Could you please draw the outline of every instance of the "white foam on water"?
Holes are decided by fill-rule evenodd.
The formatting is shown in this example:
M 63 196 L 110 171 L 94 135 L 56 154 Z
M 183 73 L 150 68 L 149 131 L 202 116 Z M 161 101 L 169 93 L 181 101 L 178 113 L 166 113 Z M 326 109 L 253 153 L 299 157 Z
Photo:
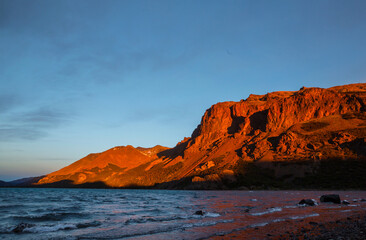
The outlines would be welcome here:
M 209 226 L 213 226 L 219 223 L 229 223 L 235 221 L 231 219 L 232 220 L 225 220 L 213 221 L 201 222 L 185 224 L 181 227 L 184 228 L 191 228 L 198 227 Z
M 285 206 L 282 208 L 297 208 L 299 206 L 295 206 L 291 205 L 289 206 Z
M 293 216 L 288 218 L 294 220 L 300 219 L 304 219 L 309 217 L 313 217 L 320 216 L 318 213 L 314 213 L 314 214 L 305 215 L 301 216 Z
M 353 210 L 350 209 L 346 209 L 348 210 L 342 210 L 339 212 L 351 212 Z
M 51 224 L 43 225 L 36 225 L 26 226 L 22 231 L 22 232 L 27 233 L 38 233 L 55 232 L 61 230 L 71 230 L 75 229 L 92 227 L 99 226 L 100 222 L 95 221 L 93 222 L 79 223 L 75 224 L 67 223 L 60 223 L 52 225 Z M 15 227 L 13 227 L 9 228 L 7 232 L 11 233 L 14 228 Z
M 275 208 L 269 208 L 267 211 L 255 213 L 251 213 L 252 216 L 259 216 L 272 213 L 274 212 L 278 212 L 282 211 L 282 208 L 278 207 L 273 207 Z
M 249 227 L 255 228 L 256 227 L 261 227 L 265 226 L 269 224 L 269 222 L 265 222 L 263 223 L 259 223 L 250 225 Z
M 27 228 L 24 229 L 23 232 L 32 233 L 40 233 L 49 232 L 53 232 L 61 230 L 68 230 L 75 229 L 77 228 L 75 224 L 58 224 L 54 225 L 48 225 L 38 226 L 34 226 Z
M 341 206 L 329 206 L 326 208 L 331 209 L 337 209 L 343 207 Z M 350 206 L 349 204 L 348 206 Z
M 281 219 L 276 219 L 272 221 L 273 223 L 277 222 L 281 222 L 286 220 L 287 219 L 279 218 Z
M 219 217 L 220 215 L 221 214 L 208 212 L 205 214 L 205 216 L 210 217 Z

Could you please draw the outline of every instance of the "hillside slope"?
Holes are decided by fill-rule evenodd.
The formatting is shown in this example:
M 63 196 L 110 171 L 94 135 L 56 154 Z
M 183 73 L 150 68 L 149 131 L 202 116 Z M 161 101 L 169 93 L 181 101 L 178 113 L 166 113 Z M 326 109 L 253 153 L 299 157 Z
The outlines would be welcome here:
M 288 92 L 275 92 L 262 95 L 251 95 L 245 100 L 238 102 L 225 102 L 215 104 L 205 112 L 200 124 L 193 132 L 191 138 L 186 138 L 170 149 L 159 146 L 152 148 L 117 147 L 98 154 L 92 154 L 72 164 L 41 179 L 37 184 L 48 184 L 66 180 L 76 184 L 95 182 L 102 182 L 111 187 L 137 187 L 152 186 L 164 188 L 227 188 L 244 186 L 249 188 L 264 187 L 309 187 L 313 188 L 322 187 L 334 188 L 341 187 L 366 188 L 366 181 L 360 171 L 366 171 L 366 83 L 333 87 L 328 89 L 316 88 L 303 88 L 298 91 Z M 354 180 L 347 180 L 349 175 Z

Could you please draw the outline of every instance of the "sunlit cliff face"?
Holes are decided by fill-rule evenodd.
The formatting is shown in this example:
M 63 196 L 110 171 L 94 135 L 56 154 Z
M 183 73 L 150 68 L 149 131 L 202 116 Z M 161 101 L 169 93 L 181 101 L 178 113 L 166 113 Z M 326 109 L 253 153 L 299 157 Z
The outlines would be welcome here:
M 39 181 L 39 184 L 54 182 L 66 179 L 71 180 L 75 184 L 80 184 L 88 182 L 97 182 L 101 181 L 110 186 L 118 186 L 118 176 L 138 167 L 147 165 L 148 169 L 150 165 L 154 165 L 154 160 L 158 159 L 157 153 L 158 153 L 169 148 L 158 145 L 152 148 L 136 148 L 129 146 L 115 147 L 106 151 L 101 153 L 91 154 L 64 168 L 50 174 Z
M 326 89 L 316 88 L 304 88 L 294 92 L 276 92 L 263 95 L 251 95 L 248 99 L 237 102 L 226 102 L 216 104 L 206 111 L 199 126 L 195 129 L 191 137 L 185 139 L 174 147 L 170 149 L 160 146 L 156 146 L 152 148 L 116 147 L 98 154 L 91 154 L 80 160 L 41 179 L 38 184 L 52 183 L 64 180 L 69 180 L 76 184 L 101 181 L 110 186 L 118 187 L 125 186 L 151 186 L 157 183 L 170 182 L 174 184 L 183 184 L 193 186 L 207 185 L 213 188 L 239 182 L 241 177 L 248 176 L 248 172 L 253 171 L 253 176 L 257 176 L 256 171 L 269 172 L 268 177 L 275 179 L 282 178 L 290 182 L 298 177 L 303 178 L 310 174 L 318 174 L 321 168 L 319 161 L 325 161 L 335 159 L 342 159 L 365 160 L 366 154 L 366 108 L 366 84 L 353 84 Z M 300 166 L 297 162 L 308 162 Z M 266 169 L 265 171 L 257 170 L 258 167 Z

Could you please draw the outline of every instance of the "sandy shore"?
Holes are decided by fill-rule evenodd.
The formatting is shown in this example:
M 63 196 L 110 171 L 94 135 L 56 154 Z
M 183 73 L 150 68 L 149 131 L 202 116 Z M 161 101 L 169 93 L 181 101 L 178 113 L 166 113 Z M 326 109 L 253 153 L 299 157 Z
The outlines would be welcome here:
M 275 240 L 286 239 L 301 240 L 305 239 L 324 240 L 366 240 L 366 211 L 360 209 L 360 210 L 351 214 L 346 212 L 342 213 L 333 213 L 329 212 L 321 216 L 311 217 L 305 219 L 293 220 L 288 220 L 279 222 L 271 223 L 265 226 L 262 226 L 239 231 L 223 236 L 214 237 L 213 239 L 262 239 Z

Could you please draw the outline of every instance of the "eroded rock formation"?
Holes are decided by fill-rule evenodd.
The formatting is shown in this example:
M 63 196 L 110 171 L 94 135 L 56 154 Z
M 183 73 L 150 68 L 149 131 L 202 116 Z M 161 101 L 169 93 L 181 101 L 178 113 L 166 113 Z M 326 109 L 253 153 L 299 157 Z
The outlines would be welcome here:
M 200 124 L 193 132 L 191 138 L 186 138 L 170 149 L 159 146 L 152 148 L 117 147 L 102 153 L 90 155 L 60 170 L 50 174 L 40 180 L 38 184 L 47 184 L 64 180 L 71 180 L 76 184 L 101 181 L 110 186 L 118 187 L 135 186 L 153 186 L 157 183 L 159 187 L 224 188 L 230 184 L 250 187 L 251 181 L 246 178 L 252 174 L 256 176 L 268 175 L 285 183 L 309 184 L 297 180 L 311 175 L 315 175 L 322 171 L 323 162 L 336 160 L 346 164 L 350 160 L 366 163 L 366 84 L 352 84 L 327 89 L 317 88 L 302 88 L 298 91 L 288 92 L 275 92 L 262 95 L 251 95 L 245 100 L 238 102 L 225 102 L 215 104 L 205 112 Z

